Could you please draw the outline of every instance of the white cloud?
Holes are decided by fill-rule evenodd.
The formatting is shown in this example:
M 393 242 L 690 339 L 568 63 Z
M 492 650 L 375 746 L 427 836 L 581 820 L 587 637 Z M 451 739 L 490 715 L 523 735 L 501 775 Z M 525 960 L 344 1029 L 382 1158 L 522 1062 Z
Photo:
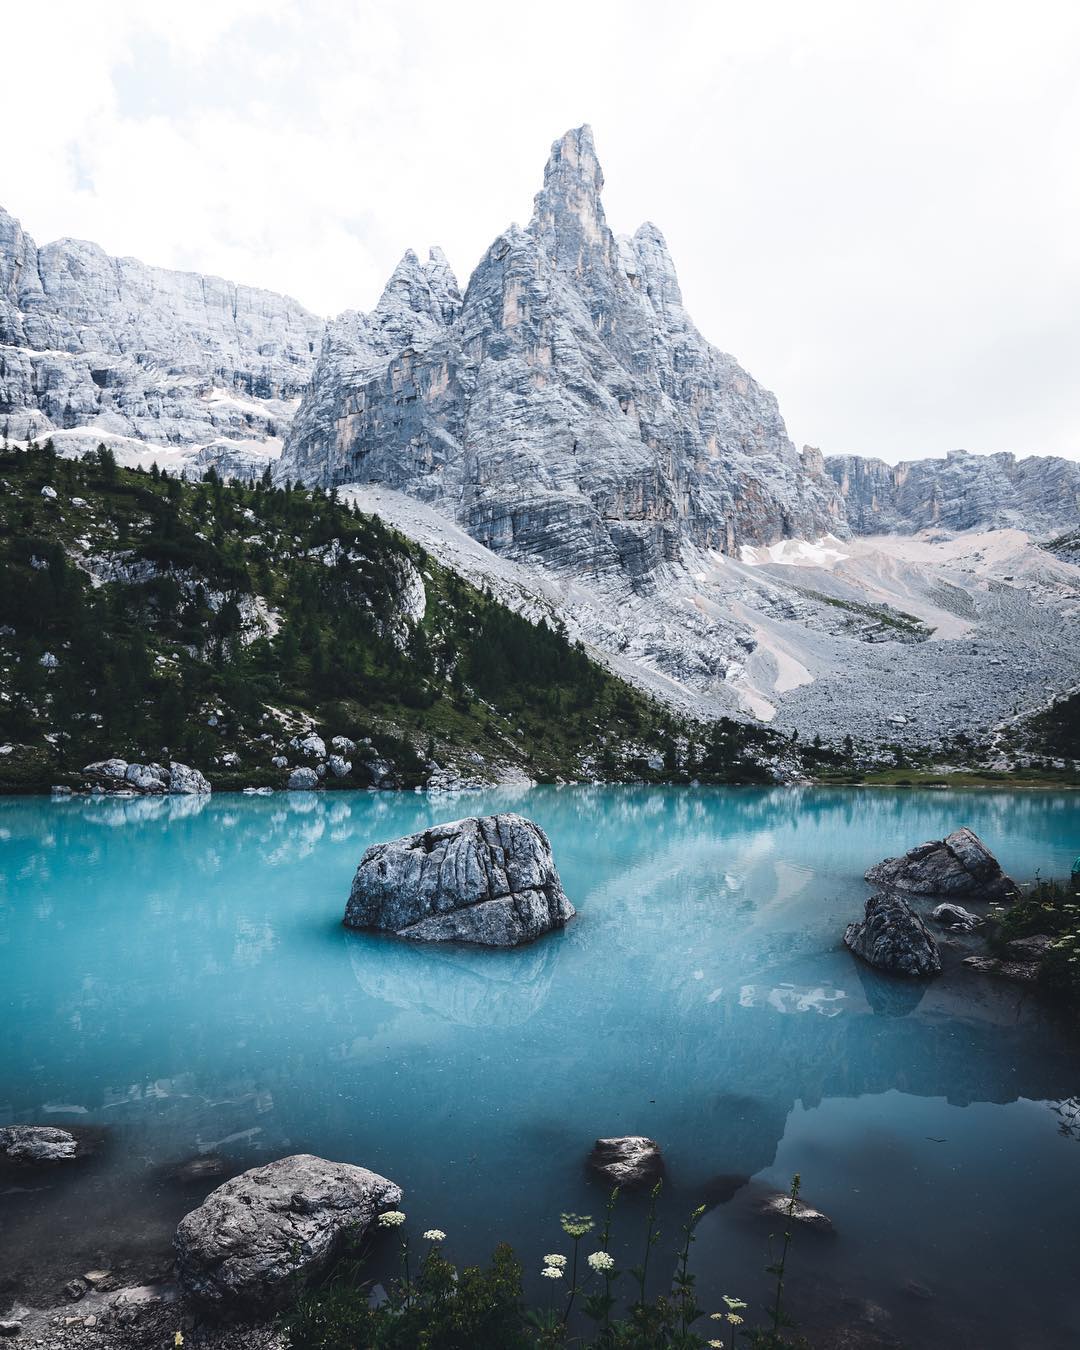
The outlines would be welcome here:
M 321 312 L 371 304 L 403 249 L 441 242 L 463 279 L 500 228 L 528 216 L 549 142 L 569 126 L 591 121 L 606 172 L 608 217 L 620 231 L 653 218 L 668 235 L 689 307 L 704 332 L 777 392 L 794 437 L 830 449 L 915 457 L 957 447 L 1080 454 L 1080 185 L 1074 162 L 1080 131 L 1080 89 L 1074 77 L 1080 10 L 1070 3 L 908 3 L 679 3 L 476 0 L 465 6 L 286 0 L 196 0 L 180 8 L 49 0 L 5 15 L 5 104 L 18 112 L 6 142 L 0 198 L 41 242 L 65 234 L 95 239 L 110 251 L 286 290 Z

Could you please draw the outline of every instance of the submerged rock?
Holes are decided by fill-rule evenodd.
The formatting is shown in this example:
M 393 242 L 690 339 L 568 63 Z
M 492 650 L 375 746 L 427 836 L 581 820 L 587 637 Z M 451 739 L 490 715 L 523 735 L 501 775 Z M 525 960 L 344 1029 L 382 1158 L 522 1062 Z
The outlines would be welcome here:
M 654 1184 L 664 1173 L 664 1163 L 659 1145 L 652 1139 L 642 1136 L 598 1138 L 588 1160 L 589 1167 L 620 1187 L 634 1188 Z
M 760 1203 L 758 1212 L 771 1217 L 775 1216 L 824 1233 L 834 1233 L 835 1229 L 832 1220 L 822 1212 L 798 1199 L 792 1200 L 790 1195 L 778 1192 L 765 1197 Z
M 870 868 L 865 874 L 866 881 L 912 894 L 968 897 L 990 900 L 1003 898 L 1017 891 L 1015 882 L 1003 873 L 995 857 L 969 828 L 961 828 L 942 840 L 928 841 L 908 851 L 903 857 L 886 859 Z
M 844 942 L 853 953 L 874 967 L 894 974 L 919 977 L 941 973 L 941 963 L 937 944 L 920 917 L 899 897 L 876 893 L 866 901 L 864 921 L 849 924 L 844 935 Z
M 379 1214 L 401 1202 L 402 1191 L 395 1183 L 364 1168 L 303 1154 L 287 1157 L 250 1170 L 216 1188 L 200 1206 L 180 1220 L 175 1239 L 179 1282 L 186 1293 L 204 1306 L 220 1313 L 269 1310 L 293 1300 L 304 1285 L 327 1269 L 347 1239 L 361 1238 Z
M 1033 982 L 1038 978 L 1038 964 L 1029 959 L 1007 960 L 982 956 L 972 956 L 964 959 L 963 964 L 981 972 L 1024 983 Z
M 564 925 L 575 912 L 561 885 L 547 837 L 538 825 L 516 814 L 508 813 L 481 818 L 469 817 L 369 848 L 363 856 L 354 879 L 344 919 L 346 927 L 383 930 L 414 940 L 454 941 L 504 947 L 520 945 Z
M 85 1146 L 76 1135 L 65 1129 L 46 1126 L 8 1126 L 0 1129 L 0 1158 L 15 1163 L 31 1165 L 44 1165 L 74 1160 L 87 1152 Z

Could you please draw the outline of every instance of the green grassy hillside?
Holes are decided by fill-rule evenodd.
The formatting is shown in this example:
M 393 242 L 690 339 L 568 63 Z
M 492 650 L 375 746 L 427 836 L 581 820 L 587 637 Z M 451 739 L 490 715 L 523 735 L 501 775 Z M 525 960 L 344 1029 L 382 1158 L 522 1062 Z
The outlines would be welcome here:
M 587 776 L 654 780 L 761 781 L 770 777 L 758 764 L 782 744 L 767 730 L 726 721 L 709 727 L 686 723 L 606 670 L 556 628 L 527 621 L 439 564 L 415 544 L 321 491 L 224 484 L 211 475 L 200 484 L 118 467 L 108 451 L 80 460 L 60 459 L 48 447 L 0 451 L 0 742 L 0 790 L 39 790 L 55 783 L 80 784 L 82 765 L 113 754 L 136 761 L 175 758 L 201 768 L 217 787 L 284 783 L 287 770 L 271 763 L 275 756 L 302 763 L 287 741 L 308 726 L 358 741 L 354 771 L 340 786 L 366 785 L 365 760 L 391 760 L 399 786 L 426 782 L 433 762 L 483 777 L 514 765 L 540 781 Z

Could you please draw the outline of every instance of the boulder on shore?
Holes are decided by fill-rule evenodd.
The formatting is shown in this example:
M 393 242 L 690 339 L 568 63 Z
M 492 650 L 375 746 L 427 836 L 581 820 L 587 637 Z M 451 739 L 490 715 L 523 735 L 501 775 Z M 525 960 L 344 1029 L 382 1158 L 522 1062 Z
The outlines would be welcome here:
M 864 920 L 847 925 L 843 941 L 853 953 L 877 969 L 904 976 L 921 977 L 941 973 L 941 963 L 937 943 L 921 919 L 902 898 L 876 893 L 866 901 Z
M 870 868 L 864 878 L 873 884 L 912 894 L 994 900 L 1005 898 L 1018 890 L 1014 881 L 1004 874 L 995 857 L 969 828 L 961 828 L 941 840 L 929 841 L 909 850 L 903 857 L 886 859 Z
M 212 789 L 210 784 L 203 774 L 198 770 L 173 760 L 170 766 L 170 780 L 169 791 L 173 794 L 193 795 L 210 793 Z
M 287 783 L 287 788 L 291 790 L 313 790 L 319 787 L 320 781 L 316 771 L 308 767 L 298 767 L 290 773 Z
M 627 1136 L 612 1138 L 598 1138 L 588 1158 L 588 1166 L 619 1187 L 632 1188 L 654 1185 L 663 1175 L 664 1163 L 659 1145 L 652 1139 L 642 1136 Z
M 285 1305 L 334 1261 L 347 1238 L 361 1238 L 381 1213 L 401 1203 L 402 1191 L 395 1183 L 364 1168 L 303 1154 L 290 1156 L 250 1170 L 222 1184 L 180 1222 L 175 1237 L 178 1279 L 184 1292 L 207 1309 L 225 1315 L 268 1311 Z
M 99 782 L 110 783 L 120 787 L 125 781 L 129 763 L 118 756 L 101 761 L 94 762 L 84 766 L 83 771 L 88 777 Z
M 354 879 L 343 922 L 347 927 L 391 932 L 412 940 L 451 941 L 503 947 L 517 946 L 563 926 L 576 913 L 561 886 L 548 839 L 539 826 L 517 814 L 507 813 L 480 818 L 469 817 L 369 848 L 362 857 Z

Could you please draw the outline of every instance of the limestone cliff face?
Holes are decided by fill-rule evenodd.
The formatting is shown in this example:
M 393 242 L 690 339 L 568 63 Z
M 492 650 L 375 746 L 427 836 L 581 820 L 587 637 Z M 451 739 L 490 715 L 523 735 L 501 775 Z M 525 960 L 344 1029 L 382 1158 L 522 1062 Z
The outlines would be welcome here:
M 12 439 L 39 438 L 55 431 L 82 427 L 166 445 L 188 446 L 226 436 L 239 440 L 273 439 L 283 435 L 309 377 L 321 340 L 324 323 L 287 297 L 206 276 L 151 267 L 132 259 L 111 257 L 95 244 L 67 239 L 38 248 L 13 217 L 0 208 L 0 431 Z
M 331 326 L 281 460 L 280 473 L 310 483 L 382 483 L 432 503 L 497 552 L 581 575 L 619 574 L 646 588 L 661 569 L 680 561 L 686 543 L 731 553 L 741 544 L 846 532 L 840 495 L 829 476 L 808 469 L 789 441 L 775 398 L 728 357 L 705 342 L 686 313 L 672 261 L 660 230 L 646 223 L 631 237 L 615 238 L 600 202 L 603 179 L 588 126 L 555 142 L 528 228 L 512 226 L 495 240 L 474 272 L 462 299 L 440 254 L 423 264 L 407 253 L 371 316 L 347 315 Z
M 1013 454 L 971 455 L 959 449 L 942 458 L 919 460 L 890 465 L 880 460 L 851 455 L 826 457 L 825 469 L 841 491 L 850 528 L 857 534 L 910 533 L 933 527 L 954 531 L 1018 527 L 1037 535 L 1058 533 L 1080 522 L 1080 463 L 1055 457 L 1016 458 Z

